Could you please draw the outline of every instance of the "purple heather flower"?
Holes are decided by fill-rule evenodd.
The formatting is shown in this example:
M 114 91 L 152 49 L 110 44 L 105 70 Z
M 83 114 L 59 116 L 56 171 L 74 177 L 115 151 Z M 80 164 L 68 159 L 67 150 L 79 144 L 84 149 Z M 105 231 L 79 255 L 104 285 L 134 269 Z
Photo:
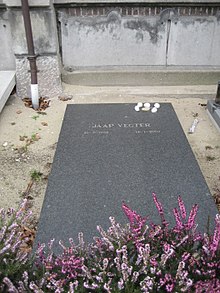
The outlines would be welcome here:
M 72 282 L 70 282 L 69 287 L 69 293 L 74 293 L 75 289 L 74 291 L 74 286 Z
M 177 247 L 181 246 L 189 237 L 189 235 L 186 235 L 186 236 L 181 239 L 181 241 L 175 246 Z
M 128 266 L 126 265 L 128 264 L 122 263 L 121 268 L 122 270 L 126 270 Z
M 124 212 L 130 223 L 130 226 L 132 234 L 136 246 L 138 249 L 141 245 L 142 247 L 142 242 L 144 239 L 142 234 L 146 232 L 146 228 L 144 232 L 143 229 L 146 223 L 146 218 L 143 218 L 138 214 L 134 211 L 132 210 L 123 202 L 122 204 L 122 208 Z
M 1 242 L 4 237 L 7 229 L 7 226 L 3 226 L 1 230 L 0 231 L 0 240 Z
M 13 293 L 19 293 L 19 292 L 13 284 L 9 278 L 5 277 L 3 280 L 3 282 L 6 286 L 7 284 L 8 290 L 8 292 Z
M 166 287 L 167 292 L 172 292 L 174 288 L 174 284 L 172 282 L 171 284 L 167 284 Z
M 182 261 L 185 262 L 190 258 L 191 254 L 187 252 L 184 252 L 182 256 Z
M 176 227 L 174 227 L 178 230 L 182 230 L 183 228 L 183 224 L 180 218 L 179 212 L 178 211 L 176 207 L 175 209 L 174 207 L 173 212 L 175 219 L 176 223 Z
M 104 258 L 103 261 L 103 270 L 106 270 L 107 267 L 109 262 L 107 258 Z
M 33 213 L 32 211 L 29 211 L 27 215 L 22 219 L 21 223 L 24 224 L 26 223 Z
M 83 236 L 83 234 L 81 231 L 79 234 L 78 232 L 78 235 L 79 245 L 82 250 L 85 244 Z
M 167 227 L 168 226 L 168 222 L 165 220 L 163 207 L 161 203 L 159 201 L 155 193 L 152 194 L 154 202 L 161 218 L 161 223 L 162 221 L 163 226 Z
M 33 282 L 31 282 L 29 286 L 29 288 L 35 292 L 36 293 L 45 293 Z
M 8 228 L 9 232 L 10 231 L 15 228 L 19 227 L 18 223 L 17 222 L 13 222 Z
M 15 211 L 15 209 L 10 207 L 9 209 L 8 207 L 7 214 L 9 217 L 13 215 Z
M 27 287 L 28 283 L 28 278 L 29 280 L 28 276 L 28 272 L 26 271 L 24 271 L 23 276 L 22 275 L 24 283 Z
M 164 285 L 166 282 L 165 278 L 160 278 L 159 282 L 160 286 L 164 286 Z
M 220 241 L 220 215 L 216 215 L 215 222 L 216 223 L 213 237 L 212 242 L 210 245 L 210 249 L 213 255 L 214 255 L 218 248 Z
M 208 255 L 210 254 L 210 252 L 209 248 L 205 245 L 202 246 L 202 247 L 205 253 Z
M 18 259 L 21 264 L 25 264 L 28 260 L 28 255 L 29 257 L 28 251 L 27 253 L 23 253 L 19 258 L 20 259 Z
M 6 251 L 10 249 L 11 245 L 12 244 L 9 244 L 7 245 L 0 250 L 0 256 L 4 254 Z
M 132 229 L 136 229 L 136 232 L 140 231 L 146 222 L 146 218 L 143 218 L 138 214 L 134 211 L 129 208 L 124 202 L 122 205 L 122 208 L 130 223 L 132 227 Z
M 116 265 L 117 270 L 120 271 L 120 261 L 119 257 L 115 257 L 114 260 L 114 262 Z
M 165 280 L 168 281 L 172 281 L 172 277 L 171 274 L 165 274 Z
M 111 293 L 111 290 L 109 284 L 105 283 L 103 287 L 108 293 Z
M 169 254 L 171 247 L 171 245 L 167 243 L 164 243 L 163 248 L 164 252 L 167 254 Z
M 124 288 L 124 282 L 122 278 L 118 281 L 118 288 L 119 290 L 123 290 Z
M 153 257 L 151 258 L 150 259 L 150 264 L 153 266 L 157 266 L 158 264 L 157 260 Z
M 187 281 L 187 289 L 188 289 L 192 286 L 193 282 L 192 279 L 188 278 Z
M 188 221 L 186 227 L 188 230 L 192 229 L 194 227 L 195 223 L 195 218 L 197 214 L 198 209 L 198 205 L 197 204 L 193 206 L 189 216 Z
M 103 278 L 99 276 L 95 276 L 95 278 L 99 283 L 103 282 Z
M 132 277 L 131 281 L 134 283 L 136 282 L 140 274 L 138 271 L 134 271 Z
M 181 214 L 182 219 L 185 219 L 186 217 L 186 210 L 185 205 L 180 195 L 178 198 L 178 202 Z

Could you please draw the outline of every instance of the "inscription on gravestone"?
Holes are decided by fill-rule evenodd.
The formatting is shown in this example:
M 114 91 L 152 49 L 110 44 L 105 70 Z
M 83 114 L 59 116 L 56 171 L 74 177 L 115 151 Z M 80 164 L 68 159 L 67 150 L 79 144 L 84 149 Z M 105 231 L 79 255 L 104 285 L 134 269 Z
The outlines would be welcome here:
M 152 192 L 156 193 L 164 206 L 167 218 L 173 224 L 172 208 L 177 207 L 177 196 L 181 195 L 189 212 L 193 204 L 199 203 L 198 230 L 205 231 L 208 215 L 213 220 L 217 210 L 199 167 L 171 104 L 162 104 L 156 115 L 150 112 L 135 112 L 133 104 L 102 104 L 98 105 L 68 105 L 63 123 L 45 198 L 41 214 L 36 241 L 47 242 L 52 238 L 67 241 L 69 237 L 76 239 L 79 231 L 83 231 L 86 241 L 92 241 L 92 237 L 98 234 L 95 226 L 100 225 L 106 229 L 109 225 L 109 216 L 114 216 L 118 222 L 127 222 L 121 209 L 121 204 L 124 200 L 131 208 L 159 223 L 159 218 L 152 199 Z

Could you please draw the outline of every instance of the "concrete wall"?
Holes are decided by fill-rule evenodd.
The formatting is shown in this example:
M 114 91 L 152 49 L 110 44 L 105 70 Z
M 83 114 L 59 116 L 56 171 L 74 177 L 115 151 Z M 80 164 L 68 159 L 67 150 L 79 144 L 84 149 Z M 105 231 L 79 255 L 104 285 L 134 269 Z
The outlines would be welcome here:
M 50 1 L 36 1 L 32 0 L 30 3 L 30 12 L 32 27 L 35 50 L 37 57 L 38 78 L 39 90 L 40 96 L 47 96 L 52 97 L 62 93 L 61 80 L 61 66 L 57 30 L 56 18 L 54 8 Z M 5 48 L 1 49 L 2 51 L 7 52 L 11 57 L 13 54 L 14 62 L 14 66 L 16 69 L 16 88 L 18 96 L 22 98 L 23 97 L 30 96 L 30 68 L 28 60 L 27 61 L 28 54 L 24 24 L 21 8 L 21 1 L 3 1 L 6 5 L 8 20 L 10 24 L 11 31 L 4 36 L 4 40 L 11 41 L 10 46 L 11 52 Z M 4 68 L 0 63 L 0 70 Z M 2 18 L 0 14 L 0 23 L 1 25 Z M 0 28 L 1 33 L 2 28 Z
M 35 50 L 35 54 L 42 54 L 46 55 L 51 54 L 57 54 L 57 37 L 55 33 L 56 31 L 56 24 L 53 18 L 53 11 L 48 8 L 41 9 L 43 10 L 33 9 L 31 11 L 31 19 L 33 34 Z M 13 46 L 13 50 L 16 55 L 27 54 L 27 45 L 23 18 L 22 13 L 20 9 L 12 9 L 10 12 L 10 18 L 12 30 Z
M 169 41 L 168 65 L 185 65 L 192 66 L 190 65 L 201 66 L 220 66 L 220 19 L 217 14 L 216 16 L 205 16 L 179 17 L 177 21 L 172 22 Z
M 220 44 L 220 7 L 210 8 L 201 6 L 189 8 L 180 7 L 148 6 L 112 6 L 106 7 L 100 6 L 92 7 L 58 8 L 58 21 L 60 22 L 61 34 L 60 40 L 62 51 L 62 59 L 64 67 L 70 71 L 80 67 L 101 66 L 181 66 L 220 66 L 220 56 L 219 52 Z
M 15 68 L 15 58 L 14 53 L 12 47 L 12 39 L 11 28 L 9 18 L 9 14 L 7 10 L 3 8 L 2 9 L 0 8 L 0 57 L 0 70 L 14 70 Z
M 165 52 L 167 29 L 166 23 L 161 24 L 161 17 L 151 17 L 146 20 L 144 19 L 135 20 L 131 17 L 122 18 L 120 14 L 116 11 L 110 11 L 106 17 L 85 17 L 81 18 L 77 17 L 70 17 L 62 12 L 59 19 L 61 23 L 62 49 L 63 63 L 65 68 L 89 66 L 106 66 L 141 65 L 155 64 L 156 65 L 165 64 L 166 56 Z
M 78 69 L 113 67 L 128 68 L 134 66 L 160 66 L 165 69 L 170 66 L 197 67 L 197 66 L 215 68 L 220 67 L 220 0 L 159 0 L 140 1 L 128 0 L 104 0 L 74 0 L 29 0 L 35 50 L 38 55 L 37 60 L 40 95 L 53 96 L 58 94 L 62 91 L 61 84 L 61 68 L 66 69 L 69 73 Z M 27 61 L 27 48 L 20 0 L 0 0 L 0 70 L 12 69 L 16 68 L 17 90 L 19 97 L 28 96 L 30 80 L 29 65 Z

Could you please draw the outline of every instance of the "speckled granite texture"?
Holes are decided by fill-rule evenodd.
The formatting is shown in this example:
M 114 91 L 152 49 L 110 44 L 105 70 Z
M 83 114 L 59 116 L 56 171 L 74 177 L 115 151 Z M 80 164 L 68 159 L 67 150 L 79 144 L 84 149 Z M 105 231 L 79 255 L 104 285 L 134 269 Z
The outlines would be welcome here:
M 39 91 L 40 96 L 45 97 L 45 96 L 49 97 L 53 97 L 59 95 L 62 91 L 58 57 L 54 56 L 41 56 L 37 58 L 38 77 Z M 16 58 L 16 87 L 17 95 L 21 98 L 25 97 L 30 96 L 30 71 L 29 73 L 30 68 L 29 63 L 26 57 L 21 58 Z
M 152 191 L 157 194 L 164 207 L 167 218 L 173 224 L 172 208 L 177 207 L 177 196 L 181 195 L 186 205 L 188 213 L 194 203 L 198 203 L 200 208 L 197 218 L 199 231 L 205 231 L 208 217 L 212 219 L 212 224 L 217 210 L 196 160 L 171 104 L 162 104 L 158 112 L 154 114 L 150 112 L 134 112 L 134 104 L 95 104 L 93 105 L 68 105 L 57 148 L 46 194 L 41 214 L 36 242 L 47 242 L 52 238 L 68 241 L 69 236 L 77 241 L 77 233 L 83 230 L 86 241 L 91 241 L 93 236 L 98 234 L 96 227 L 99 223 L 105 230 L 109 225 L 109 216 L 114 216 L 118 222 L 127 222 L 120 207 L 123 200 L 132 208 L 137 211 L 143 216 L 148 216 L 153 220 L 160 222 L 152 198 Z

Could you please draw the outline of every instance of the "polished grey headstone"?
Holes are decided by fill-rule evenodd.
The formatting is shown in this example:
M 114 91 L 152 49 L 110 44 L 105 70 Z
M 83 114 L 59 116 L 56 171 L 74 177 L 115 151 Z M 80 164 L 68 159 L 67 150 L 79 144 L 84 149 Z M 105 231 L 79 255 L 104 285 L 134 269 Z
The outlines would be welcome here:
M 193 204 L 199 203 L 199 212 L 197 217 L 199 230 L 205 232 L 208 216 L 210 216 L 212 224 L 217 210 L 196 160 L 171 104 L 163 103 L 157 113 L 134 111 L 134 104 L 102 104 L 68 105 L 65 115 L 52 168 L 40 218 L 36 242 L 47 242 L 52 238 L 66 242 L 71 237 L 77 240 L 78 232 L 83 231 L 86 241 L 92 241 L 93 236 L 98 235 L 96 226 L 100 225 L 106 229 L 109 225 L 109 216 L 114 216 L 117 221 L 125 223 L 126 219 L 120 207 L 123 200 L 131 207 L 143 216 L 147 215 L 153 220 L 159 223 L 159 217 L 152 199 L 153 191 L 157 194 L 164 207 L 167 218 L 173 224 L 172 208 L 178 207 L 177 196 L 181 195 L 189 212 Z

